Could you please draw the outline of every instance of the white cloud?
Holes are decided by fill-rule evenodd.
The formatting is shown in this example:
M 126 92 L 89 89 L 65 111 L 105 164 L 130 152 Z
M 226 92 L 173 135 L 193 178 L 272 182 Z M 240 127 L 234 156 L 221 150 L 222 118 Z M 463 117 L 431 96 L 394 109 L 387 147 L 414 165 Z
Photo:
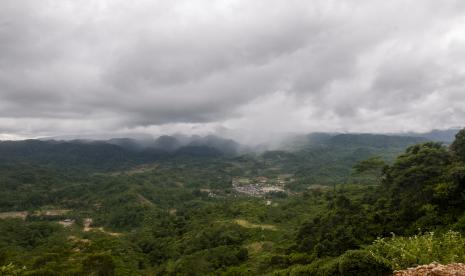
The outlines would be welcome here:
M 0 2 L 0 133 L 2 137 L 112 133 L 116 135 L 140 132 L 157 134 L 166 132 L 211 133 L 218 132 L 240 137 L 244 140 L 262 140 L 281 132 L 338 131 L 370 131 L 385 132 L 439 128 L 461 125 L 465 119 L 465 99 L 463 92 L 465 85 L 465 5 L 463 1 L 400 1 L 277 1 L 226 1 L 188 0 L 174 1 L 46 0 L 5 0 Z

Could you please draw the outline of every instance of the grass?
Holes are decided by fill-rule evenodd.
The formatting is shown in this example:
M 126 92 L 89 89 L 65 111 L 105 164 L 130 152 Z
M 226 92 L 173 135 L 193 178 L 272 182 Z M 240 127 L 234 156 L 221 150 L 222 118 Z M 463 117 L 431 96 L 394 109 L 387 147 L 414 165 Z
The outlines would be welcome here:
M 375 258 L 384 263 L 394 270 L 404 269 L 409 267 L 436 262 L 444 264 L 459 262 L 465 262 L 465 239 L 459 232 L 449 231 L 441 234 L 431 232 L 422 235 L 418 235 L 411 237 L 394 237 L 386 239 L 378 238 L 372 245 L 367 248 Z

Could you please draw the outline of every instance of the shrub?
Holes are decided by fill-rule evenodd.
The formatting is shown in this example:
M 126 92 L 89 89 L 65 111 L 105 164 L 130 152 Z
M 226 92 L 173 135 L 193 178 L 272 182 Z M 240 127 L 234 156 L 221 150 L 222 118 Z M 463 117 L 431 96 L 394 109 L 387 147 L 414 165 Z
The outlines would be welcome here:
M 387 265 L 380 261 L 375 258 L 369 251 L 361 250 L 352 250 L 348 251 L 339 258 L 338 265 L 340 275 L 349 276 L 353 275 L 357 276 L 391 275 L 392 271 Z
M 10 276 L 18 275 L 16 276 L 23 275 L 24 269 L 18 268 L 14 265 L 11 263 L 7 265 L 0 266 L 0 274 L 1 276 L 6 275 Z
M 307 265 L 294 265 L 287 269 L 274 274 L 275 275 L 290 275 L 295 276 L 302 275 L 313 275 L 317 276 L 321 275 L 330 276 L 374 276 L 389 275 L 393 272 L 389 267 L 382 262 L 378 260 L 367 250 L 351 250 L 336 258 L 330 258 L 318 259 Z
M 421 235 L 416 235 L 412 237 L 395 237 L 386 239 L 380 238 L 375 241 L 372 245 L 367 248 L 376 259 L 394 270 L 404 269 L 410 267 L 423 264 L 428 264 L 432 262 L 446 263 L 461 262 L 465 262 L 465 239 L 459 232 L 449 231 L 440 235 L 432 232 Z

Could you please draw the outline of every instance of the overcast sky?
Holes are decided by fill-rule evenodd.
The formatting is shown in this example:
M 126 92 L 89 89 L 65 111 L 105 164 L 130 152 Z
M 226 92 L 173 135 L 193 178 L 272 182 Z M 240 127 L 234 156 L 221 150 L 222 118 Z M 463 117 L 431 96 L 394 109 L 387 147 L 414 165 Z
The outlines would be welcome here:
M 216 133 L 238 137 L 244 140 L 264 139 L 280 132 L 338 131 L 370 132 L 426 131 L 431 129 L 465 125 L 465 1 L 409 0 L 355 0 L 351 1 L 311 0 L 238 0 L 234 1 L 202 0 L 123 0 L 0 0 L 0 139 L 68 135 L 95 135 L 106 134 L 121 136 L 132 133 L 147 133 L 155 135 L 178 132 L 203 134 Z

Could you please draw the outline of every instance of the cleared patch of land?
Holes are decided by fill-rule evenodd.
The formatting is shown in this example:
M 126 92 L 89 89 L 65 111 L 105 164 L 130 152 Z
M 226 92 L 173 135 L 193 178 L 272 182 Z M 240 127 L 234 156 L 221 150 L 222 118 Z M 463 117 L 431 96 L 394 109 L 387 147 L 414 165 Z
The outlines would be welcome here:
M 28 213 L 27 211 L 14 211 L 10 212 L 1 212 L 0 215 L 0 219 L 13 218 L 19 218 L 24 220 L 27 217 Z
M 66 209 L 54 209 L 50 210 L 41 210 L 33 212 L 32 215 L 39 216 L 61 216 L 66 214 L 70 212 L 72 210 Z
M 123 233 L 112 232 L 104 230 L 104 228 L 102 227 L 92 227 L 91 225 L 93 221 L 93 219 L 91 218 L 85 218 L 83 221 L 84 228 L 83 229 L 84 232 L 95 231 L 99 231 L 106 234 L 113 236 L 121 236 L 122 234 Z
M 53 209 L 49 210 L 39 210 L 30 212 L 26 211 L 18 211 L 0 212 L 0 219 L 13 218 L 19 218 L 24 220 L 28 215 L 35 216 L 60 216 L 65 215 L 65 214 L 70 212 L 72 210 L 66 209 Z
M 153 171 L 157 169 L 159 166 L 159 164 L 147 164 L 139 166 L 126 170 L 109 173 L 109 175 L 113 176 L 128 175 L 133 175 L 140 174 Z
M 256 254 L 261 252 L 264 250 L 270 250 L 273 246 L 273 242 L 269 241 L 263 241 L 261 242 L 254 242 L 247 245 L 246 247 L 248 250 L 249 254 Z
M 274 225 L 266 224 L 255 224 L 248 221 L 244 219 L 235 219 L 234 222 L 239 225 L 246 228 L 259 228 L 263 230 L 269 230 L 276 231 L 277 229 L 278 228 Z
M 74 223 L 75 221 L 71 219 L 64 219 L 66 220 L 62 220 L 58 222 L 58 223 L 64 227 L 71 227 Z

